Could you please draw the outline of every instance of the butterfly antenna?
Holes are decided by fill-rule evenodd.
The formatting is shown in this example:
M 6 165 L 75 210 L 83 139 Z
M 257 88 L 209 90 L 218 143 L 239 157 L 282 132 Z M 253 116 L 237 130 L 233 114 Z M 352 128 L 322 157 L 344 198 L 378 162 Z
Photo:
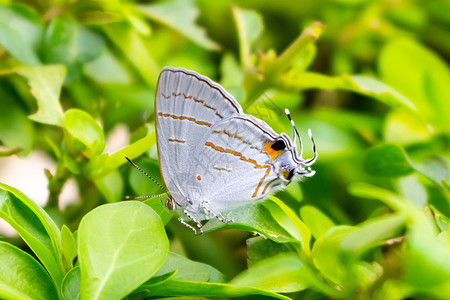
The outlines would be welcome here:
M 311 159 L 307 160 L 303 163 L 303 165 L 308 166 L 312 165 L 317 159 L 318 155 L 316 148 L 316 146 L 313 138 L 311 129 L 308 129 L 308 134 L 311 140 L 312 144 L 312 149 L 314 153 L 314 155 Z
M 149 178 L 162 189 L 165 193 L 169 194 L 169 193 L 166 188 L 165 188 L 161 185 L 154 179 L 152 177 L 139 167 L 127 157 L 125 157 L 132 166 L 133 166 L 140 171 Z M 152 197 L 152 196 L 140 196 L 143 197 Z M 154 196 L 153 197 L 157 197 L 158 196 Z M 135 197 L 134 199 L 136 199 Z M 142 197 L 141 199 L 143 199 Z
M 286 108 L 285 110 L 285 114 L 286 114 L 290 121 L 294 131 L 293 135 L 294 137 L 293 142 L 295 146 L 296 144 L 296 140 L 298 136 L 299 141 L 300 151 L 299 156 L 302 160 L 303 148 L 303 144 L 300 136 L 296 128 L 295 124 L 290 115 L 290 111 Z

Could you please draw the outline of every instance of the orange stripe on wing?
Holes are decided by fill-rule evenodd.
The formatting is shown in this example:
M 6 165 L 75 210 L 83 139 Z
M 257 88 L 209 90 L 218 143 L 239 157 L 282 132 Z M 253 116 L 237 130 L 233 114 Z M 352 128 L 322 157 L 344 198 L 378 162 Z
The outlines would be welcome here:
M 168 113 L 163 113 L 159 112 L 158 115 L 159 116 L 165 117 L 169 117 L 173 119 L 185 120 L 193 122 L 199 125 L 202 125 L 210 127 L 212 126 L 212 124 L 207 122 L 201 121 L 199 121 L 194 118 L 190 117 L 173 115 Z
M 236 151 L 234 151 L 230 149 L 225 149 L 221 147 L 217 146 L 210 142 L 206 142 L 205 145 L 208 146 L 217 151 L 231 154 L 235 156 L 240 157 L 240 160 L 251 163 L 252 164 L 256 166 L 253 168 L 260 169 L 266 169 L 266 173 L 265 174 L 260 181 L 255 191 L 252 196 L 252 199 L 256 197 L 258 192 L 266 177 L 269 175 L 271 167 L 266 165 L 258 165 L 256 161 L 252 159 L 246 158 L 240 153 Z
M 213 110 L 218 117 L 223 118 L 223 116 L 218 113 L 216 108 L 212 107 L 205 103 L 205 100 L 199 99 L 198 100 L 195 96 L 189 95 L 187 95 L 184 93 L 179 92 L 179 93 L 172 92 L 172 96 L 173 96 L 177 97 L 182 95 L 185 99 L 190 99 L 198 103 L 202 103 L 204 107 L 209 108 L 207 109 Z M 165 95 L 162 96 L 166 99 L 167 99 L 171 96 L 166 97 Z
M 173 142 L 184 143 L 187 141 L 176 139 L 168 139 L 169 142 Z

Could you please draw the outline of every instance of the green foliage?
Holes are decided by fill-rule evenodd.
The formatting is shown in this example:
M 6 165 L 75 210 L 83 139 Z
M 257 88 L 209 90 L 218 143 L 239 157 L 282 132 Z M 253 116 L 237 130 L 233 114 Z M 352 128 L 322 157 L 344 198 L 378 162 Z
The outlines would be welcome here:
M 446 0 L 424 1 L 409 0 L 393 1 L 219 1 L 195 0 L 125 1 L 5 1 L 0 3 L 0 165 L 14 155 L 23 157 L 41 150 L 56 163 L 56 170 L 45 170 L 49 193 L 47 205 L 42 208 L 16 188 L 0 182 L 0 217 L 12 226 L 21 239 L 0 236 L 0 299 L 137 299 L 179 297 L 307 299 L 311 298 L 384 299 L 424 298 L 449 299 L 450 291 L 450 189 L 449 181 L 450 143 L 449 67 L 450 7 Z M 154 97 L 159 71 L 166 65 L 189 68 L 220 82 L 242 105 L 246 112 L 265 121 L 278 132 L 293 132 L 282 109 L 289 108 L 302 137 L 311 127 L 319 154 L 315 176 L 300 183 L 296 182 L 266 200 L 222 213 L 234 223 L 226 225 L 215 219 L 204 224 L 204 236 L 196 236 L 176 220 L 178 216 L 164 208 L 164 197 L 125 202 L 125 196 L 164 195 L 162 191 L 124 159 L 133 159 L 161 185 L 154 127 Z M 64 186 L 72 178 L 80 192 L 79 203 L 62 208 L 60 198 Z M 117 125 L 129 132 L 127 145 L 117 151 L 106 150 Z M 311 156 L 310 143 L 306 141 L 304 157 Z

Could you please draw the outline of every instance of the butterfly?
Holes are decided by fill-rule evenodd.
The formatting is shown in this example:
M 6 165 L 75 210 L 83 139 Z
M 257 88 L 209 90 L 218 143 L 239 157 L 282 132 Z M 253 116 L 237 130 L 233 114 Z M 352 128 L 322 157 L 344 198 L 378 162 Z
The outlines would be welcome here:
M 278 134 L 263 121 L 243 112 L 241 105 L 221 86 L 208 78 L 195 72 L 181 68 L 165 67 L 160 74 L 157 86 L 155 101 L 155 116 L 158 156 L 161 175 L 167 189 L 168 199 L 165 206 L 181 212 L 180 222 L 197 233 L 196 229 L 188 223 L 191 219 L 203 234 L 201 220 L 216 218 L 227 224 L 233 221 L 224 217 L 222 212 L 262 199 L 283 188 L 294 180 L 313 176 L 315 172 L 309 168 L 316 160 L 318 156 L 310 129 L 309 135 L 313 145 L 314 156 L 306 160 L 302 158 L 302 144 L 300 136 L 287 109 L 286 111 L 294 130 L 294 142 L 284 133 Z M 297 136 L 300 144 L 300 153 L 297 152 Z M 129 160 L 135 167 L 139 168 Z

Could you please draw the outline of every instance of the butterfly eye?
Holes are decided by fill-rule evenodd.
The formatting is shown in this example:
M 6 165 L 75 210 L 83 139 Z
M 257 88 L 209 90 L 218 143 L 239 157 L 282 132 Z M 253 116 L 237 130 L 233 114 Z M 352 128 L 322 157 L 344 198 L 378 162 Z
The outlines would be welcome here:
M 271 147 L 272 149 L 277 151 L 282 150 L 286 148 L 286 145 L 284 141 L 280 139 L 281 140 L 278 140 L 271 145 Z
M 282 171 L 282 176 L 283 176 L 285 180 L 290 181 L 291 181 L 291 180 L 295 174 L 295 168 L 290 169 L 289 171 L 286 169 Z

